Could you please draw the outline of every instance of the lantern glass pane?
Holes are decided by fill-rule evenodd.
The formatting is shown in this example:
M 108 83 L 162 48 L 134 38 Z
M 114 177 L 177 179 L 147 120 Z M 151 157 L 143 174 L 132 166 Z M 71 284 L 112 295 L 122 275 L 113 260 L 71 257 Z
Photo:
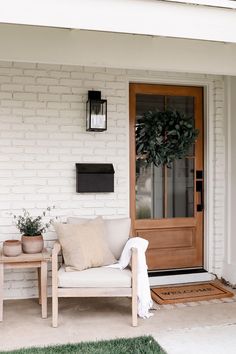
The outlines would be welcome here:
M 91 103 L 91 128 L 94 129 L 106 129 L 106 103 L 104 102 L 94 101 L 92 102 Z

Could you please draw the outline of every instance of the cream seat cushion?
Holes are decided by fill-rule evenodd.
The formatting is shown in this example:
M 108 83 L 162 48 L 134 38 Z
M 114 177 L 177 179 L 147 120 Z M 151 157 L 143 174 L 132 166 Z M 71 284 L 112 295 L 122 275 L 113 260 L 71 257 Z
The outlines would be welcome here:
M 66 273 L 64 265 L 58 270 L 58 286 L 65 288 L 82 288 L 86 287 L 91 288 L 109 288 L 113 287 L 115 288 L 119 287 L 124 288 L 131 288 L 131 270 L 127 269 L 122 270 L 113 268 L 105 267 L 92 268 L 81 271 L 67 272 Z
M 107 219 L 102 219 L 104 220 L 105 230 L 105 234 L 107 242 L 111 251 L 117 260 L 120 258 L 121 254 L 126 243 L 129 238 L 130 232 L 131 222 L 130 218 L 126 217 L 127 218 Z M 86 223 L 90 219 L 75 217 L 71 217 L 67 218 L 67 223 L 72 224 L 81 224 Z
M 105 237 L 105 228 L 103 219 L 99 217 L 91 221 L 88 221 L 83 224 L 68 224 L 54 223 L 54 227 L 58 236 L 62 249 L 66 270 L 67 271 L 79 270 L 80 271 L 89 268 L 102 266 L 114 263 L 116 260 L 109 248 L 108 244 Z

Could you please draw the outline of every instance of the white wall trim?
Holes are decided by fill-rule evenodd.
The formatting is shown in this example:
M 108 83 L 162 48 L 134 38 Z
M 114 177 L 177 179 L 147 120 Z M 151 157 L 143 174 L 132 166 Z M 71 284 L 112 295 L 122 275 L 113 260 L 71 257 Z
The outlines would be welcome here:
M 233 242 L 235 237 L 235 233 L 233 230 L 233 221 L 234 215 L 233 204 L 233 199 L 232 195 L 233 191 L 233 183 L 234 173 L 232 163 L 232 136 L 234 136 L 233 118 L 233 107 L 234 99 L 232 85 L 232 77 L 225 77 L 224 83 L 225 87 L 225 98 L 226 106 L 225 104 L 226 130 L 226 140 L 227 138 L 226 147 L 226 171 L 227 175 L 226 198 L 225 202 L 226 204 L 226 212 L 225 210 L 226 218 L 226 233 L 227 237 L 225 237 L 225 251 L 223 267 L 223 273 L 222 275 L 225 280 L 229 281 L 232 285 L 236 286 L 236 265 L 233 248 L 234 246 Z
M 226 174 L 227 178 L 226 193 L 226 221 L 227 219 L 226 226 L 226 233 L 227 237 L 225 239 L 225 260 L 229 265 L 231 262 L 231 236 L 230 238 L 231 232 L 231 191 L 232 186 L 231 169 L 231 118 L 232 120 L 231 111 L 231 107 L 232 95 L 230 83 L 230 77 L 226 77 L 224 81 L 225 91 L 225 113 L 227 141 L 226 150 L 227 148 L 226 155 Z
M 233 263 L 235 262 L 228 264 L 230 263 L 225 262 L 224 264 L 222 277 L 233 286 L 235 287 L 236 285 L 236 263 Z
M 204 188 L 205 192 L 204 199 L 205 206 L 204 225 L 204 233 L 207 237 L 204 237 L 204 264 L 207 271 L 212 272 L 214 267 L 214 253 L 210 251 L 214 249 L 214 183 L 213 185 L 214 177 L 214 150 L 215 145 L 214 138 L 214 113 L 213 90 L 213 86 L 212 82 L 207 82 L 205 85 L 205 96 L 204 94 L 205 102 L 204 109 L 206 118 L 204 126 L 205 130 L 204 137 L 205 135 L 204 154 L 204 171 L 205 175 L 204 182 Z

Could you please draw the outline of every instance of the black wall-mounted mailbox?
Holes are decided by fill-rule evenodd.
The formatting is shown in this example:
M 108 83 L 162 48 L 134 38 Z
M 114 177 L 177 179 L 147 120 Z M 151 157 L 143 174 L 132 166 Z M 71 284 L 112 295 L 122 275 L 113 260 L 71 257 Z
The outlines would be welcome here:
M 91 193 L 110 192 L 114 192 L 114 169 L 113 164 L 87 163 L 76 163 L 76 193 Z

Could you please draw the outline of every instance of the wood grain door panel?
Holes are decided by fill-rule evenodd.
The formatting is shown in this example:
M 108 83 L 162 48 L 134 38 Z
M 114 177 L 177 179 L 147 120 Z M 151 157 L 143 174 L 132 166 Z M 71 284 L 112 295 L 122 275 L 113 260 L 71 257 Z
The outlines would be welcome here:
M 149 249 L 166 249 L 175 248 L 173 249 L 180 248 L 190 248 L 196 246 L 196 241 L 195 228 L 183 228 L 185 229 L 177 228 L 161 229 L 149 230 L 141 231 L 137 230 L 137 235 L 146 239 L 149 241 Z
M 165 269 L 170 266 L 176 268 L 188 267 L 197 266 L 195 267 L 201 266 L 201 258 L 200 261 L 196 255 L 195 250 L 198 242 L 197 237 L 196 231 L 196 227 L 195 226 L 191 227 L 163 228 L 154 229 L 146 230 L 136 230 L 137 235 L 146 239 L 149 241 L 149 245 L 147 253 L 147 261 L 149 269 Z
M 202 191 L 195 185 L 204 186 L 203 159 L 204 154 L 203 147 L 203 89 L 199 87 L 141 84 L 130 84 L 130 212 L 132 223 L 132 230 L 133 234 L 144 238 L 149 241 L 149 246 L 147 252 L 147 262 L 149 270 L 164 270 L 176 268 L 191 268 L 203 266 L 203 238 L 204 212 L 201 203 L 203 199 Z M 193 161 L 191 169 L 193 169 L 192 190 L 192 201 L 193 205 L 192 210 L 188 217 L 169 217 L 167 207 L 160 208 L 163 213 L 162 217 L 157 215 L 146 218 L 140 218 L 140 215 L 136 213 L 136 195 L 137 191 L 136 184 L 137 180 L 136 171 L 136 161 L 135 134 L 137 97 L 141 97 L 142 103 L 146 104 L 147 110 L 149 103 L 153 105 L 156 99 L 159 103 L 164 96 L 165 103 L 170 97 L 169 102 L 177 102 L 176 110 L 178 107 L 178 97 L 191 97 L 193 103 L 195 127 L 199 130 L 199 135 L 195 145 L 193 156 L 188 157 Z M 162 184 L 167 186 L 167 173 L 171 174 L 165 169 L 162 175 L 166 182 Z M 146 95 L 153 98 L 147 100 L 148 103 L 144 103 Z M 151 199 L 156 198 L 157 192 Z M 167 200 L 167 194 L 163 199 Z M 157 200 L 161 199 L 157 196 Z M 159 180 L 159 186 L 161 185 Z
M 149 270 L 164 270 L 173 269 L 194 268 L 198 268 L 202 266 L 202 262 L 197 259 L 194 248 L 178 249 L 167 249 L 163 250 L 153 249 L 148 248 L 146 253 L 147 261 L 147 265 Z

